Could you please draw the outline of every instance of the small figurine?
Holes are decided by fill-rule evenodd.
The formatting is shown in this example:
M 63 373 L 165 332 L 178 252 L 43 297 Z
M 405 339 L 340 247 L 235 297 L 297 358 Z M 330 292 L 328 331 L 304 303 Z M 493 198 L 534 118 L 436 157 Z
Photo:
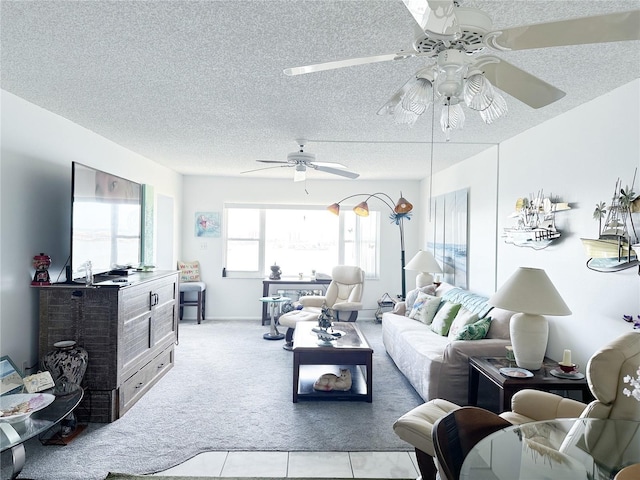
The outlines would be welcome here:
M 33 281 L 32 280 L 31 285 L 38 286 L 50 285 L 50 278 L 48 270 L 51 264 L 51 257 L 43 253 L 34 256 L 32 261 L 33 266 L 36 270 Z
M 318 324 L 322 329 L 326 330 L 332 326 L 332 322 L 334 319 L 333 315 L 331 314 L 331 310 L 324 303 L 321 308 L 321 313 L 318 318 Z
M 281 278 L 281 273 L 282 273 L 279 266 L 275 264 L 274 265 L 270 267 L 272 273 L 270 274 L 269 278 L 272 280 L 280 280 Z

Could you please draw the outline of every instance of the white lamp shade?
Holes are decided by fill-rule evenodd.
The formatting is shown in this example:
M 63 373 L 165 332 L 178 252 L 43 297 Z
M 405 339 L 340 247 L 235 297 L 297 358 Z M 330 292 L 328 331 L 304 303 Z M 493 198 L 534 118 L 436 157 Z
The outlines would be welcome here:
M 520 267 L 488 301 L 491 305 L 508 310 L 519 312 L 512 317 L 510 323 L 510 335 L 516 363 L 519 367 L 534 370 L 541 368 L 546 350 L 548 338 L 548 320 L 542 315 L 568 315 L 572 313 L 555 288 L 544 270 L 532 268 Z
M 540 315 L 552 315 L 561 316 L 570 315 L 571 311 L 561 297 L 544 270 L 534 268 L 520 267 L 488 301 L 490 305 L 517 312 Z
M 419 250 L 416 254 L 405 267 L 405 270 L 421 271 L 416 278 L 416 286 L 419 288 L 433 283 L 433 277 L 430 273 L 441 273 L 442 271 L 438 263 L 430 252 Z

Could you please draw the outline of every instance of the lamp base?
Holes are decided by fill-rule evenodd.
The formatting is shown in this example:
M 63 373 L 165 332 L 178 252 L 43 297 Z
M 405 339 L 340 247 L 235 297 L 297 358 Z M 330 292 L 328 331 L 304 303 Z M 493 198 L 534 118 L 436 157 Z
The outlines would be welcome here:
M 537 370 L 541 368 L 546 350 L 548 338 L 548 320 L 543 316 L 523 313 L 519 313 L 512 316 L 510 323 L 510 336 L 516 363 L 519 367 L 531 370 Z
M 425 286 L 433 284 L 434 277 L 431 274 L 422 272 L 417 275 L 416 280 L 416 287 L 419 288 L 425 287 Z

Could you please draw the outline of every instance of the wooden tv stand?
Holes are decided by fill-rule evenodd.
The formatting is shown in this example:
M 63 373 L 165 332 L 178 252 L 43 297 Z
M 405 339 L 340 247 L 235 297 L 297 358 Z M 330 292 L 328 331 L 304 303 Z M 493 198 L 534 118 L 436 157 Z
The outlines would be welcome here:
M 77 344 L 87 350 L 89 363 L 82 383 L 86 390 L 83 402 L 76 413 L 81 421 L 100 422 L 112 422 L 124 415 L 174 364 L 174 346 L 177 340 L 177 301 L 179 290 L 178 271 L 157 271 L 153 272 L 140 272 L 124 277 L 126 281 L 104 281 L 89 288 L 83 285 L 57 284 L 39 288 L 40 313 L 39 357 L 54 349 L 53 344 L 62 340 L 75 340 Z

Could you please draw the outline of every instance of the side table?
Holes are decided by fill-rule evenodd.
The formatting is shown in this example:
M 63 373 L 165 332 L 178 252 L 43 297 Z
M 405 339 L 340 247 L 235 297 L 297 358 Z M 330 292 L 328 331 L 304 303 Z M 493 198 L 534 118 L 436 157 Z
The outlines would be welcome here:
M 264 305 L 269 304 L 271 308 L 270 331 L 264 334 L 262 338 L 269 340 L 278 340 L 282 339 L 286 336 L 279 332 L 275 324 L 275 310 L 278 304 L 292 300 L 287 297 L 282 297 L 274 296 L 272 297 L 262 297 L 259 299 Z
M 499 414 L 510 408 L 512 396 L 519 390 L 530 388 L 546 391 L 557 390 L 573 390 L 580 391 L 582 395 L 582 401 L 586 403 L 593 399 L 586 378 L 580 379 L 565 379 L 552 376 L 550 371 L 557 366 L 557 362 L 545 356 L 541 369 L 532 372 L 534 377 L 524 378 L 513 378 L 504 376 L 499 372 L 499 368 L 510 367 L 517 367 L 516 363 L 504 357 L 475 357 L 469 357 L 469 372 L 468 405 L 477 406 L 479 381 L 480 374 L 500 389 L 499 402 Z
M 11 479 L 15 479 L 21 471 L 24 465 L 26 457 L 24 446 L 24 442 L 47 431 L 58 423 L 70 413 L 78 406 L 84 395 L 84 390 L 80 388 L 78 390 L 66 395 L 57 395 L 54 401 L 48 406 L 41 410 L 34 413 L 23 422 L 12 424 L 4 422 L 0 423 L 0 452 L 11 449 L 12 453 L 13 469 Z M 41 392 L 43 393 L 52 393 L 54 389 Z

